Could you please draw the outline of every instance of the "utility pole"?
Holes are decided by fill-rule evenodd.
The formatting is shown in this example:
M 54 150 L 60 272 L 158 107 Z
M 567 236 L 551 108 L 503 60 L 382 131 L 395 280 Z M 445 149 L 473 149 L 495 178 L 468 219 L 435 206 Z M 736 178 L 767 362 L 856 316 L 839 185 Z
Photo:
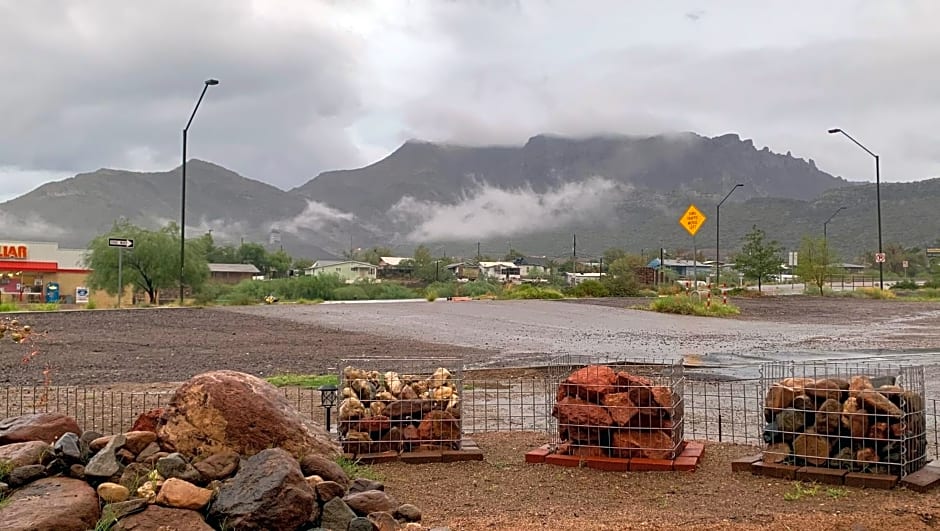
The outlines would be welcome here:
M 481 259 L 480 242 L 477 242 L 477 260 L 478 264 Z
M 573 265 L 572 265 L 574 274 L 577 274 L 577 245 L 576 234 L 573 234 L 573 246 L 572 259 Z

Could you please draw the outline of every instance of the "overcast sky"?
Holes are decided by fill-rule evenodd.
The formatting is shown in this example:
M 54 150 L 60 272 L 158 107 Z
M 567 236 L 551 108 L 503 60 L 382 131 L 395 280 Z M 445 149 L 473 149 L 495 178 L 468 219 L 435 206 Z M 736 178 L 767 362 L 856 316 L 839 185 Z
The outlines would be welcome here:
M 45 1 L 0 0 L 0 200 L 16 196 L 48 181 L 103 167 L 164 171 L 179 165 L 181 131 L 208 76 L 222 82 L 209 90 L 190 131 L 189 154 L 289 190 L 325 170 L 362 166 L 384 157 L 408 138 L 470 144 L 519 144 L 541 132 L 584 136 L 597 133 L 651 134 L 689 130 L 710 136 L 735 132 L 773 150 L 815 160 L 820 168 L 851 180 L 873 180 L 873 160 L 845 139 L 825 134 L 829 127 L 842 127 L 881 156 L 883 181 L 911 181 L 940 175 L 940 30 L 940 2 L 861 0 L 698 1 L 486 0 L 261 1 L 169 0 L 142 3 L 123 0 Z

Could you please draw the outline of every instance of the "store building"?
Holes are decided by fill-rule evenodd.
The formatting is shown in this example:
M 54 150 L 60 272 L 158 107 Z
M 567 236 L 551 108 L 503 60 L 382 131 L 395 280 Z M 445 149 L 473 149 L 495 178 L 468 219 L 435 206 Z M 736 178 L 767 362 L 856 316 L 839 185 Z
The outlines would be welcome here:
M 59 302 L 69 304 L 85 304 L 93 300 L 99 306 L 112 305 L 117 299 L 103 291 L 91 292 L 87 284 L 88 276 L 91 271 L 84 266 L 85 250 L 60 248 L 56 242 L 44 242 L 0 241 L 0 302 L 33 303 Z

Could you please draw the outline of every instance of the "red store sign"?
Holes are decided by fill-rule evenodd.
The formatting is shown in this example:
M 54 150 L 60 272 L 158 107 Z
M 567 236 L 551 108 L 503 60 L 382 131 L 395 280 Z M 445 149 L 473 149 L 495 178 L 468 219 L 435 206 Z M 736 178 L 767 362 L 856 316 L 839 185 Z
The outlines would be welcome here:
M 28 250 L 27 246 L 21 245 L 4 245 L 0 245 L 0 259 L 22 259 L 24 260 L 28 258 Z

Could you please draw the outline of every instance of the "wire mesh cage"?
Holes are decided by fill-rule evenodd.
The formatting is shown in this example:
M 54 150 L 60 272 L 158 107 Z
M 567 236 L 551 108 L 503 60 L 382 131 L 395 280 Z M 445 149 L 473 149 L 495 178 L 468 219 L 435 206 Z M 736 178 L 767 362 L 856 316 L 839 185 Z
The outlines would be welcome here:
M 341 360 L 342 368 L 339 375 L 340 404 L 338 414 L 340 442 L 344 452 L 352 454 L 430 450 L 460 450 L 462 428 L 461 407 L 463 365 L 459 358 L 358 358 Z
M 683 365 L 677 361 L 634 360 L 612 357 L 569 355 L 553 360 L 550 374 L 556 388 L 551 415 L 555 421 L 551 445 L 556 453 L 584 456 L 603 456 L 619 458 L 645 457 L 659 459 L 674 459 L 680 451 L 684 434 Z
M 812 363 L 778 362 L 761 366 L 761 377 L 764 393 L 764 461 L 792 465 L 843 469 L 851 471 L 894 475 L 902 477 L 923 467 L 927 461 L 927 425 L 925 397 L 925 372 L 923 367 L 872 362 Z

